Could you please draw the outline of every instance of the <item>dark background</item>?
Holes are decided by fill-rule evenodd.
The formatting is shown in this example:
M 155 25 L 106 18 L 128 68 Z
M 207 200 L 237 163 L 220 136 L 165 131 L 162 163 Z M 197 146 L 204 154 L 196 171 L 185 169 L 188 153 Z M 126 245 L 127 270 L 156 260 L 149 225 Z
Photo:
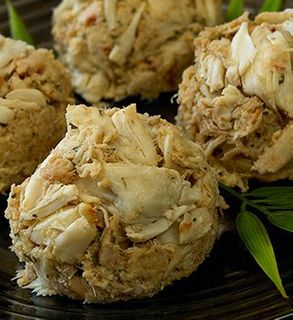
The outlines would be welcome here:
M 87 319 L 124 320 L 139 319 L 143 320 L 152 319 L 162 319 L 237 320 L 248 320 L 283 319 L 293 319 L 293 235 L 266 224 L 276 252 L 284 285 L 290 298 L 286 300 L 282 298 L 268 278 L 263 274 L 250 255 L 243 246 L 236 232 L 232 230 L 224 234 L 216 244 L 210 256 L 198 270 L 188 278 L 177 282 L 163 291 L 158 295 L 151 299 L 106 305 L 90 305 L 60 297 L 37 297 L 28 290 L 19 289 L 15 282 L 10 280 L 15 276 L 15 270 L 21 267 L 16 258 L 8 249 L 10 244 L 8 223 L 3 217 L 6 204 L 6 196 L 0 196 L 0 250 L 0 319 Z M 28 25 L 29 29 L 39 46 L 52 47 L 50 32 L 50 23 L 52 8 L 60 1 L 52 0 L 13 0 L 14 4 Z M 134 98 L 123 101 L 118 105 L 125 105 L 129 102 L 138 102 L 140 111 L 147 111 L 151 114 L 160 114 L 168 120 L 173 121 L 177 106 L 170 103 L 171 94 L 164 94 L 158 100 L 151 102 L 144 101 Z M 4 0 L 0 0 L 0 31 L 5 35 L 9 34 L 7 15 Z M 238 211 L 239 205 L 228 200 L 232 205 L 229 214 L 233 220 Z M 246 1 L 252 11 L 251 6 L 255 6 L 260 1 Z M 286 1 L 286 7 L 293 7 L 293 1 Z

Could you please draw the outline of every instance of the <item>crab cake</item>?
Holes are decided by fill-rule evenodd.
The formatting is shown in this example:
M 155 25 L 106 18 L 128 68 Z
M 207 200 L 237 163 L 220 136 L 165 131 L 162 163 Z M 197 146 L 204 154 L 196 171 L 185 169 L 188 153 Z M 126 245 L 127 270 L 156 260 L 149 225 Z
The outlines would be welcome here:
M 218 229 L 218 207 L 222 206 L 218 193 L 216 177 L 206 161 L 203 151 L 194 143 L 186 139 L 176 127 L 162 119 L 136 113 L 135 104 L 123 109 L 104 109 L 81 106 L 68 106 L 67 117 L 68 130 L 65 137 L 38 168 L 34 174 L 20 185 L 12 187 L 5 216 L 10 220 L 12 243 L 12 249 L 25 264 L 24 270 L 18 272 L 18 285 L 32 289 L 39 295 L 62 295 L 91 302 L 107 302 L 152 296 L 175 280 L 188 276 L 201 264 L 212 248 Z
M 195 41 L 195 64 L 189 67 L 184 73 L 179 92 L 179 109 L 176 123 L 185 131 L 189 138 L 200 144 L 205 151 L 209 163 L 216 169 L 219 180 L 229 186 L 237 186 L 243 190 L 247 190 L 249 178 L 254 178 L 264 181 L 271 181 L 293 178 L 293 75 L 292 70 L 293 56 L 293 12 L 289 10 L 284 12 L 259 14 L 253 22 L 246 14 L 232 22 L 212 28 L 207 28 Z
M 64 135 L 66 129 L 65 116 L 65 109 L 68 103 L 72 102 L 70 77 L 61 63 L 56 60 L 51 52 L 45 49 L 35 49 L 23 42 L 0 36 L 0 192 L 7 190 L 12 183 L 19 183 L 32 174 L 36 167 L 48 154 Z
M 202 24 L 214 24 L 219 22 L 221 13 L 221 0 L 180 0 L 126 0 L 122 1 L 112 0 L 63 0 L 54 12 L 53 25 L 53 34 L 60 57 L 70 70 L 75 91 L 88 101 L 92 103 L 105 99 L 119 100 L 131 96 L 139 95 L 144 98 L 155 98 L 162 92 L 177 90 L 183 70 L 193 62 L 193 38 L 202 28 Z

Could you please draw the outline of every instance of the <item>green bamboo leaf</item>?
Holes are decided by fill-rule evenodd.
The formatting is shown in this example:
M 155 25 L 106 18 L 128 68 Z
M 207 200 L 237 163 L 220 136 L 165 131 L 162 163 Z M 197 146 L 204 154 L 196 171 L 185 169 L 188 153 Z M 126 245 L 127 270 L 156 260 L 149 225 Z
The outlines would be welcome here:
M 279 212 L 275 212 L 268 216 L 269 221 L 273 224 L 280 228 L 290 232 L 293 232 L 293 211 L 277 211 Z
M 273 209 L 274 208 L 281 210 L 284 209 L 292 209 L 293 211 L 293 201 L 292 197 L 291 199 L 283 197 L 278 197 L 280 198 L 271 198 L 259 200 L 251 200 L 252 203 L 260 204 L 264 207 Z
M 261 207 L 266 210 L 270 212 L 271 214 L 271 211 L 277 211 L 284 210 L 288 211 L 292 210 L 292 206 L 291 205 L 287 205 L 283 204 L 283 205 L 274 206 L 270 205 L 272 206 L 268 206 L 262 205 Z
M 246 211 L 243 211 L 237 216 L 236 223 L 239 234 L 247 248 L 251 253 L 256 261 L 262 269 L 277 287 L 281 294 L 284 298 L 288 298 L 284 288 L 280 277 L 276 260 L 273 248 L 270 240 L 266 230 L 264 226 L 258 217 L 251 213 Z
M 268 210 L 277 210 L 281 211 L 286 209 L 289 210 L 293 210 L 293 187 L 265 187 L 261 188 L 255 190 L 250 193 L 246 194 L 245 197 L 250 198 L 249 202 L 253 205 L 253 204 L 257 204 Z
M 292 194 L 288 194 L 282 193 L 284 194 L 280 194 L 269 196 L 268 195 L 266 199 L 268 203 L 277 203 L 277 202 L 281 203 L 286 202 L 288 203 L 288 200 L 291 203 L 293 203 L 293 192 Z
M 257 204 L 268 210 L 289 210 L 293 208 L 293 205 L 291 200 L 287 202 L 283 199 L 279 199 L 281 200 L 274 200 L 276 201 L 271 200 L 267 200 L 261 201 L 262 200 L 256 201 L 251 201 L 252 204 Z
M 33 39 L 29 33 L 22 19 L 14 7 L 11 1 L 10 0 L 6 0 L 6 3 L 8 11 L 10 30 L 12 38 L 16 39 L 17 40 L 21 40 L 26 42 L 29 44 L 33 45 L 34 43 Z
M 285 201 L 289 201 L 293 203 L 293 198 L 292 200 L 293 195 L 281 194 L 277 194 L 279 195 L 271 195 L 264 198 L 256 199 L 250 201 L 259 202 L 276 203 L 277 202 L 283 203 Z
M 227 12 L 227 19 L 230 21 L 240 16 L 244 11 L 244 1 L 242 0 L 230 0 Z
M 287 186 L 276 186 L 274 187 L 264 187 L 258 188 L 249 193 L 246 193 L 245 196 L 254 197 L 267 197 L 281 195 L 287 195 L 293 197 L 293 187 Z
M 260 10 L 260 12 L 271 11 L 279 11 L 282 7 L 283 0 L 265 0 Z

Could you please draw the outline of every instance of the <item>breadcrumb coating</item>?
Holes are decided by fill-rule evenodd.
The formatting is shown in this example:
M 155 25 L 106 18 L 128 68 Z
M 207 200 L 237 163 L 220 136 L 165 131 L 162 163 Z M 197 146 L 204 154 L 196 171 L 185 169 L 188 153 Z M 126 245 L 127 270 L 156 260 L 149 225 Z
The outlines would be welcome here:
M 66 128 L 65 117 L 65 109 L 68 103 L 72 102 L 72 90 L 69 75 L 61 63 L 56 60 L 51 52 L 45 49 L 35 49 L 25 43 L 0 36 L 0 192 L 5 192 L 12 183 L 18 183 L 22 181 L 32 173 L 40 162 L 47 156 L 50 151 L 61 139 L 65 133 Z

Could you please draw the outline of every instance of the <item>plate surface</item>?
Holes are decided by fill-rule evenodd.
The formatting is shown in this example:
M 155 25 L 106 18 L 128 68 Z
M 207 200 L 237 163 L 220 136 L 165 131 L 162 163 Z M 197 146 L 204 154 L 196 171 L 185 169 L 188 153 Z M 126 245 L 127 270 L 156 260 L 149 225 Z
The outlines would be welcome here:
M 158 295 L 151 299 L 106 305 L 90 305 L 60 297 L 37 297 L 29 291 L 18 288 L 15 282 L 10 280 L 15 276 L 15 271 L 21 267 L 15 255 L 9 251 L 10 242 L 8 222 L 2 217 L 0 221 L 0 319 L 101 319 L 105 320 L 158 319 L 241 320 L 293 319 L 293 236 L 268 226 L 279 263 L 284 285 L 290 298 L 286 300 L 281 297 L 270 281 L 259 269 L 249 254 L 244 248 L 235 232 L 226 233 L 216 244 L 210 256 L 196 272 L 188 278 L 177 282 L 163 291 Z M 52 42 L 50 35 L 50 21 L 52 9 L 60 1 L 52 0 L 14 0 L 15 5 L 24 18 L 39 46 L 52 47 Z M 170 94 L 162 95 L 159 100 L 149 104 L 139 101 L 141 111 L 147 111 L 152 114 L 160 114 L 165 118 L 172 121 L 176 113 L 176 105 L 170 103 Z M 0 3 L 0 30 L 3 34 L 8 35 L 8 24 L 4 1 Z M 0 211 L 2 216 L 6 206 L 6 200 L 5 196 L 0 196 Z M 119 104 L 126 104 L 130 102 L 138 102 L 137 99 L 129 99 Z M 286 1 L 286 6 L 293 8 L 293 1 Z M 258 1 L 250 1 L 251 5 Z

